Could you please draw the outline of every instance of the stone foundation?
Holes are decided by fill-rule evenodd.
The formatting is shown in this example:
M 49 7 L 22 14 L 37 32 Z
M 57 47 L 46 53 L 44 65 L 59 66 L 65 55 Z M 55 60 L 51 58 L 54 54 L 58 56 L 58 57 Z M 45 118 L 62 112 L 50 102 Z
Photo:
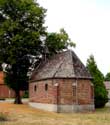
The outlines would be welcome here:
M 39 103 L 29 102 L 29 105 L 35 108 L 42 109 L 48 111 L 58 112 L 57 111 L 57 105 L 53 104 L 47 104 Z
M 37 103 L 29 102 L 29 105 L 35 108 L 42 109 L 48 111 L 50 111 L 62 113 L 67 113 L 78 112 L 93 111 L 95 110 L 93 109 L 95 109 L 93 104 L 87 105 L 63 105 L 49 104 Z

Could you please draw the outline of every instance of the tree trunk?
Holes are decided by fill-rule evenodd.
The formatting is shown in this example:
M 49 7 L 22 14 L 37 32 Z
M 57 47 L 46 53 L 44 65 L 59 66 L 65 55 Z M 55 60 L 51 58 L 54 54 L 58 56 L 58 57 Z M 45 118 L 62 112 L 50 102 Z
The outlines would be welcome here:
M 20 93 L 19 89 L 18 91 L 17 89 L 15 92 L 15 99 L 14 104 L 22 104 Z

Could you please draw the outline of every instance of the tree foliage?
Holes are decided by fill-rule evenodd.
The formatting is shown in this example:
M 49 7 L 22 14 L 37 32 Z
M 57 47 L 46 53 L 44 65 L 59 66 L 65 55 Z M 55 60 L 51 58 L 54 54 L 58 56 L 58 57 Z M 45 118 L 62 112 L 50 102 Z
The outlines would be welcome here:
M 89 70 L 93 78 L 92 83 L 93 81 L 94 87 L 94 91 L 95 97 L 94 95 L 95 104 L 96 109 L 97 108 L 104 107 L 106 102 L 108 101 L 107 92 L 107 91 L 104 85 L 104 77 L 100 70 L 98 68 L 96 63 L 94 59 L 94 56 L 91 55 L 89 59 L 87 61 L 87 67 Z
M 68 46 L 73 47 L 75 47 L 75 43 L 73 42 L 72 42 L 67 33 L 64 29 L 60 29 L 60 32 L 58 33 L 54 32 L 50 33 L 47 34 L 46 43 L 46 45 L 48 49 L 51 54 L 58 53 L 58 52 L 68 48 Z
M 34 63 L 36 59 L 37 61 L 36 65 L 38 64 L 46 53 L 46 49 L 47 49 L 50 55 L 57 52 L 62 51 L 68 47 L 69 45 L 73 46 L 73 45 L 69 38 L 67 33 L 63 29 L 58 33 L 47 33 L 46 29 L 44 26 L 44 21 L 46 10 L 42 7 L 34 0 L 0 0 L 0 64 L 4 63 L 8 66 L 5 69 L 6 73 L 5 74 L 5 81 L 7 85 L 15 91 L 16 95 L 15 103 L 21 103 L 20 94 L 20 90 L 26 90 L 28 87 L 28 82 L 29 78 L 27 75 L 29 68 L 33 63 L 32 59 L 33 59 L 34 56 Z
M 42 44 L 41 37 L 45 36 L 45 27 L 43 26 L 44 22 L 45 13 L 45 9 L 44 9 L 38 5 L 40 4 L 34 2 L 34 0 L 0 0 L 0 59 L 2 62 L 7 64 L 7 70 L 5 80 L 6 84 L 14 90 L 16 94 L 16 98 L 15 103 L 21 103 L 20 99 L 19 98 L 19 91 L 22 90 L 26 89 L 28 86 L 28 78 L 27 74 L 29 66 L 30 66 L 29 55 L 37 55 L 37 56 L 41 54 L 43 49 Z
M 110 72 L 108 72 L 105 77 L 105 81 L 110 81 Z

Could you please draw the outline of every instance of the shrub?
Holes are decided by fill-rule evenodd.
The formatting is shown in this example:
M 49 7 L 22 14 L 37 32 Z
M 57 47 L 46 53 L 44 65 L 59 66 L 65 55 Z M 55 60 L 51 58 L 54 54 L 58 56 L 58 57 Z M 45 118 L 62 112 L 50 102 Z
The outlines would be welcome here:
M 105 86 L 96 86 L 95 91 L 95 106 L 96 108 L 100 108 L 104 107 L 107 101 L 108 101 L 107 92 L 105 88 Z

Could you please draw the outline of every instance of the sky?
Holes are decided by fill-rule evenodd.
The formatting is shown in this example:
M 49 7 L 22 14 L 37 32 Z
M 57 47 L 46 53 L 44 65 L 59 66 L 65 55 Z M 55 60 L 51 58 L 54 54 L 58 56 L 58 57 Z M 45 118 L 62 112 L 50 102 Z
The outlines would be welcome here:
M 46 9 L 47 9 L 46 17 L 45 20 L 45 24 L 48 28 L 47 27 L 48 32 L 57 32 L 60 30 L 58 29 L 64 28 L 69 35 L 69 37 L 76 43 L 76 47 L 77 48 L 73 49 L 84 64 L 86 65 L 87 60 L 91 54 L 95 56 L 94 57 L 100 71 L 101 71 L 105 76 L 107 72 L 110 72 L 110 60 L 109 55 L 110 31 L 110 0 L 38 0 L 38 3 Z

